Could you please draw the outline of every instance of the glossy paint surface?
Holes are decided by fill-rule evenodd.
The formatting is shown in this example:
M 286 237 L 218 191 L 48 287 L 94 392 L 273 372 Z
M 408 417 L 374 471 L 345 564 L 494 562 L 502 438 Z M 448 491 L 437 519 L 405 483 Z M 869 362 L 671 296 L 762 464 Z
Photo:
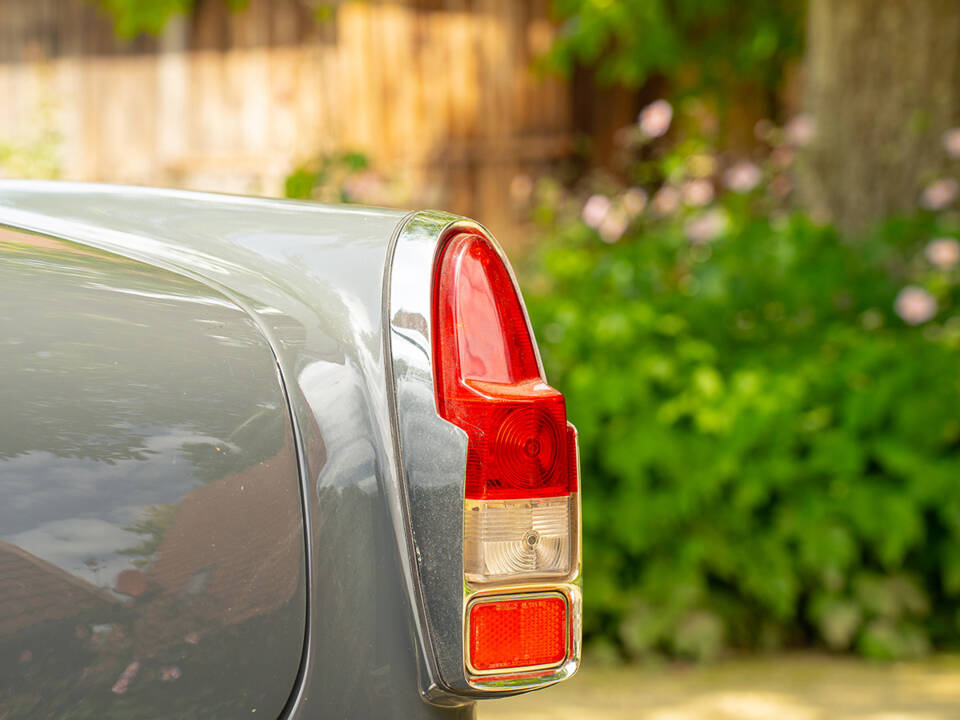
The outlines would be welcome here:
M 189 278 L 109 253 L 53 238 L 0 228 L 0 716 L 7 718 L 58 717 L 130 718 L 277 716 L 285 706 L 299 671 L 306 624 L 305 540 L 292 424 L 273 354 L 261 332 L 245 312 L 221 294 Z
M 459 707 L 439 708 L 425 703 L 418 692 L 418 677 L 426 671 L 420 644 L 427 635 L 416 607 L 416 564 L 410 550 L 387 394 L 382 316 L 382 283 L 389 242 L 404 213 L 147 189 L 48 183 L 0 182 L 0 223 L 68 238 L 91 248 L 99 248 L 189 277 L 219 292 L 244 310 L 273 348 L 291 404 L 301 466 L 307 528 L 308 630 L 302 677 L 291 698 L 289 718 L 358 717 L 396 718 L 473 717 L 473 704 L 460 699 Z

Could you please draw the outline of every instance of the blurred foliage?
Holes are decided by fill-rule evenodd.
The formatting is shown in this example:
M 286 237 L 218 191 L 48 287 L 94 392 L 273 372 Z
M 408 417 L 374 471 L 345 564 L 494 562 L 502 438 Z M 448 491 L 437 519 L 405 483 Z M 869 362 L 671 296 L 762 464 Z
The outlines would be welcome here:
M 578 64 L 595 68 L 601 80 L 639 87 L 652 77 L 665 77 L 674 90 L 720 89 L 733 83 L 751 83 L 764 88 L 776 88 L 780 82 L 784 64 L 802 52 L 804 2 L 797 0 L 771 3 L 759 0 L 633 0 L 610 2 L 603 0 L 553 0 L 553 13 L 563 22 L 559 37 L 547 59 L 553 67 L 570 71 Z
M 132 38 L 142 33 L 159 34 L 171 18 L 177 15 L 185 15 L 193 10 L 196 0 L 96 0 L 97 4 L 113 17 L 114 31 L 119 37 Z M 240 10 L 247 6 L 248 0 L 224 0 L 230 10 Z
M 398 178 L 387 179 L 373 170 L 369 159 L 364 153 L 356 151 L 343 151 L 319 155 L 294 169 L 285 181 L 284 193 L 287 198 L 312 200 L 331 203 L 360 203 L 370 205 L 396 206 L 405 204 L 410 198 L 409 188 Z
M 959 218 L 947 210 L 891 220 L 860 238 L 841 238 L 833 228 L 789 209 L 794 148 L 785 143 L 792 129 L 766 127 L 769 156 L 757 161 L 725 157 L 694 136 L 655 141 L 637 129 L 623 134 L 625 184 L 608 177 L 591 178 L 580 192 L 570 192 L 550 178 L 537 182 L 530 201 L 544 240 L 522 274 L 525 294 L 551 383 L 565 391 L 570 419 L 579 427 L 582 453 L 586 633 L 596 651 L 638 657 L 662 653 L 704 660 L 731 648 L 770 648 L 814 644 L 880 658 L 907 657 L 960 642 L 960 286 Z
M 60 175 L 62 139 L 58 133 L 52 129 L 52 108 L 42 107 L 38 111 L 33 131 L 29 136 L 15 142 L 0 142 L 0 177 L 30 178 L 37 179 L 56 179 Z
M 286 197 L 297 199 L 315 199 L 331 202 L 351 202 L 349 189 L 350 181 L 362 176 L 370 170 L 370 164 L 366 155 L 355 150 L 321 155 L 295 169 L 285 180 L 284 193 Z
M 124 38 L 132 38 L 143 33 L 158 35 L 174 16 L 190 14 L 196 6 L 197 0 L 90 0 L 97 4 L 112 17 L 115 35 Z M 322 22 L 331 20 L 337 7 L 343 0 L 311 0 L 308 4 L 316 21 Z M 230 11 L 244 10 L 249 5 L 249 0 L 223 0 Z

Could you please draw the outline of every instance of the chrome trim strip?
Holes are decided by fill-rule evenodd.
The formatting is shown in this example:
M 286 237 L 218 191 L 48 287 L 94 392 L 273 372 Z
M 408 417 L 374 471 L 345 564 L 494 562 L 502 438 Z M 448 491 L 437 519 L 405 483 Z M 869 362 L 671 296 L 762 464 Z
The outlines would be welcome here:
M 456 678 L 462 675 L 459 627 L 461 622 L 462 574 L 462 511 L 467 440 L 465 432 L 436 415 L 432 375 L 432 349 L 430 340 L 431 292 L 434 253 L 439 239 L 462 220 L 454 215 L 426 210 L 405 217 L 389 250 L 384 281 L 384 334 L 386 373 L 408 542 L 416 586 L 413 599 L 416 639 L 420 656 L 420 693 L 431 703 L 446 705 L 464 702 L 460 689 L 468 689 L 464 681 L 458 684 Z M 459 629 L 455 638 L 442 630 L 455 625 Z

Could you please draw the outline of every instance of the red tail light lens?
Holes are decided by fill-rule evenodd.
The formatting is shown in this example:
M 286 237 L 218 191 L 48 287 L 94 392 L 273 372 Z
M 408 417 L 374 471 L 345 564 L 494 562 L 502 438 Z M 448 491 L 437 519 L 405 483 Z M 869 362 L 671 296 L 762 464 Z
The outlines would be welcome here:
M 460 233 L 450 238 L 441 250 L 434 286 L 434 351 L 438 409 L 441 416 L 463 428 L 469 436 L 466 491 L 467 499 L 507 499 L 557 497 L 576 490 L 576 469 L 570 465 L 572 435 L 567 430 L 564 396 L 546 384 L 542 374 L 527 321 L 516 287 L 502 257 L 487 239 L 476 233 Z
M 569 637 L 567 603 L 561 596 L 547 596 L 475 602 L 471 607 L 469 614 L 469 655 L 471 667 L 480 672 L 513 668 L 547 667 L 558 665 L 567 657 Z

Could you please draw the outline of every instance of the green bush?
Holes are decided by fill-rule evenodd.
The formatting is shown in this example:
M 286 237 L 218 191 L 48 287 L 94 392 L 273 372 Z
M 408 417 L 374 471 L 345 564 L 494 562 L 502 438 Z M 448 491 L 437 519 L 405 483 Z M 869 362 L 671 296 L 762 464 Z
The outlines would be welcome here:
M 881 658 L 911 656 L 960 642 L 960 276 L 949 239 L 936 265 L 929 259 L 931 239 L 957 229 L 949 215 L 928 213 L 892 222 L 857 240 L 840 237 L 830 226 L 776 209 L 769 185 L 763 184 L 692 207 L 660 201 L 659 210 L 641 209 L 643 190 L 618 188 L 583 207 L 554 184 L 542 183 L 535 215 L 544 227 L 543 247 L 523 276 L 524 290 L 551 383 L 566 393 L 569 416 L 581 433 L 587 643 L 614 647 L 629 658 L 658 653 L 706 659 L 728 648 L 773 648 L 815 644 Z M 682 171 L 660 179 L 684 196 Z M 680 161 L 667 157 L 656 166 L 670 169 Z M 615 217 L 612 230 L 599 219 Z
M 284 197 L 295 199 L 312 199 L 321 201 L 346 203 L 355 201 L 350 192 L 350 184 L 370 172 L 370 162 L 366 155 L 360 152 L 350 150 L 337 153 L 322 154 L 297 167 L 285 178 Z
M 366 154 L 353 150 L 342 150 L 337 152 L 320 154 L 297 166 L 285 179 L 284 194 L 286 198 L 312 200 L 330 203 L 357 203 L 369 205 L 396 207 L 408 205 L 411 199 L 409 186 L 399 177 L 388 177 L 374 171 Z
M 799 56 L 802 46 L 804 3 L 800 0 L 782 0 L 773 4 L 762 0 L 623 0 L 599 3 L 595 0 L 552 0 L 552 12 L 561 23 L 559 35 L 546 59 L 547 65 L 570 73 L 579 65 L 595 68 L 601 80 L 639 88 L 651 77 L 667 80 L 675 92 L 731 90 L 731 86 L 773 88 L 779 87 L 785 65 Z
M 186 15 L 193 11 L 197 0 L 90 0 L 98 5 L 112 18 L 115 34 L 122 38 L 133 38 L 143 33 L 155 35 L 161 33 L 170 19 L 176 16 Z M 232 11 L 246 9 L 248 0 L 224 0 L 227 7 Z

